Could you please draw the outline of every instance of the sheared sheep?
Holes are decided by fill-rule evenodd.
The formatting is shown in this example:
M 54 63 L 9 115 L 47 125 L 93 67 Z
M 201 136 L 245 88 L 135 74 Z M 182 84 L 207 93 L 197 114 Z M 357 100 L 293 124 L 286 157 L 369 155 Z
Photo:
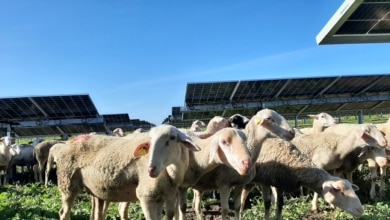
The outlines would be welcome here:
M 52 169 L 54 165 L 54 163 L 56 163 L 58 158 L 61 157 L 61 149 L 64 145 L 65 147 L 65 142 L 59 142 L 55 144 L 49 149 L 49 153 L 48 158 L 46 163 L 45 176 L 45 187 L 48 187 L 49 176 Z
M 208 123 L 206 128 L 204 131 L 194 132 L 194 134 L 198 137 L 202 138 L 206 138 L 214 134 L 221 129 L 226 127 L 230 127 L 230 125 L 229 121 L 225 118 L 221 116 L 214 116 Z
M 27 177 L 26 177 L 25 181 L 34 181 L 34 177 L 33 166 L 36 165 L 37 161 L 35 157 L 34 156 L 34 147 L 31 145 L 22 145 L 16 144 L 15 143 L 14 148 L 21 152 L 19 154 L 14 156 L 12 159 L 12 170 L 11 175 L 13 180 L 15 180 L 17 172 L 17 166 L 20 166 L 22 169 L 22 174 L 24 177 L 24 174 L 27 173 Z M 25 166 L 28 169 L 25 173 Z
M 96 207 L 94 216 L 99 219 L 104 219 L 103 207 L 104 201 L 130 202 L 139 200 L 146 219 L 161 219 L 161 212 L 164 202 L 168 218 L 172 218 L 175 211 L 174 201 L 177 190 L 183 179 L 189 160 L 189 150 L 194 151 L 200 150 L 187 135 L 170 125 L 161 125 L 151 129 L 149 132 L 133 135 L 131 139 L 111 136 L 94 136 L 86 135 L 77 137 L 60 149 L 61 157 L 57 158 L 58 187 L 62 196 L 62 206 L 59 213 L 61 220 L 70 219 L 70 210 L 77 196 L 85 188 L 91 195 L 95 196 Z
M 255 174 L 254 169 L 246 176 L 239 175 L 237 172 L 229 167 L 223 165 L 202 176 L 197 183 L 193 183 L 194 195 L 193 207 L 198 218 L 201 218 L 201 199 L 203 191 L 219 189 L 220 193 L 222 219 L 226 219 L 229 211 L 228 201 L 230 194 L 230 189 L 234 187 L 241 192 L 240 188 L 251 181 Z M 262 143 L 268 138 L 277 136 L 286 140 L 291 140 L 295 135 L 294 130 L 288 123 L 286 119 L 275 111 L 270 109 L 263 109 L 250 119 L 244 130 L 247 137 L 247 146 L 251 155 L 252 163 L 256 161 L 261 149 Z M 240 206 L 234 206 L 236 220 L 240 215 Z M 180 207 L 182 213 L 185 213 L 185 206 Z M 240 200 L 240 196 L 235 195 L 235 200 Z
M 38 167 L 34 170 L 38 170 L 38 172 L 35 172 L 35 181 L 38 182 L 43 183 L 43 176 L 45 172 L 44 172 L 46 165 L 47 160 L 49 155 L 49 151 L 52 146 L 57 143 L 65 143 L 64 141 L 54 140 L 45 140 L 47 141 L 43 141 L 36 145 L 34 149 L 34 155 L 38 163 L 37 165 Z
M 189 130 L 194 132 L 198 132 L 202 131 L 202 128 L 206 127 L 206 123 L 202 122 L 204 121 L 199 120 L 195 120 L 192 124 Z
M 3 181 L 0 175 L 0 185 L 7 185 L 8 183 L 8 170 L 11 163 L 12 157 L 19 154 L 21 152 L 17 149 L 14 149 L 12 145 L 14 138 L 8 136 L 0 137 L 0 142 L 1 140 L 2 144 L 0 147 L 0 173 L 2 170 L 3 174 Z
M 194 143 L 202 149 L 200 152 L 190 152 L 189 159 L 190 157 L 189 165 L 184 177 L 183 181 L 179 189 L 179 204 L 185 205 L 187 201 L 187 189 L 203 175 L 219 166 L 220 164 L 224 164 L 234 169 L 241 175 L 246 175 L 251 168 L 251 159 L 245 143 L 246 139 L 244 132 L 238 129 L 228 127 L 216 132 L 215 134 L 205 139 L 201 139 L 195 136 L 191 131 L 187 131 L 187 134 L 192 138 Z M 128 203 L 119 205 L 120 215 L 122 220 L 127 220 Z M 179 218 L 184 219 L 184 215 Z
M 114 136 L 123 137 L 124 135 L 123 129 L 121 128 L 117 128 L 113 130 L 113 134 Z
M 299 129 L 300 133 L 307 134 L 315 133 L 319 133 L 323 132 L 324 129 L 337 123 L 336 122 L 336 121 L 330 114 L 323 112 L 320 113 L 315 115 L 311 114 L 308 115 L 309 117 L 313 119 L 313 126 L 309 128 L 303 128 Z
M 345 159 L 354 155 L 355 149 L 366 145 L 380 148 L 387 146 L 387 142 L 382 133 L 373 125 L 361 125 L 347 136 L 341 135 L 334 133 L 322 133 L 299 136 L 291 141 L 296 146 L 310 158 L 320 167 L 330 172 L 339 171 L 347 163 L 352 161 Z M 312 209 L 313 211 L 317 210 L 317 204 L 318 194 L 315 192 L 312 204 Z
M 283 199 L 283 192 L 293 192 L 301 186 L 308 188 L 323 196 L 325 201 L 338 207 L 348 212 L 354 216 L 361 216 L 363 213 L 363 208 L 358 197 L 354 191 L 358 189 L 357 185 L 352 184 L 347 180 L 332 176 L 326 171 L 320 168 L 294 145 L 290 142 L 274 138 L 266 140 L 263 144 L 260 154 L 255 164 L 256 170 L 256 175 L 253 179 L 250 184 L 246 185 L 242 193 L 241 211 L 242 211 L 247 197 L 250 191 L 254 185 L 258 184 L 262 186 L 262 193 L 265 206 L 265 219 L 268 220 L 270 216 L 270 208 L 271 204 L 270 191 L 270 187 L 273 186 L 277 188 L 278 196 L 277 202 L 276 219 L 282 219 Z

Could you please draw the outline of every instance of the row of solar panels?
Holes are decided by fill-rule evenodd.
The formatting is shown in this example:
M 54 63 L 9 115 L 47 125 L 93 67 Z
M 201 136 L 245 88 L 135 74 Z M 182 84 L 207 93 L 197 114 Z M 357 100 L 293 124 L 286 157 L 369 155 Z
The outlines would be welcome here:
M 99 115 L 99 114 L 92 100 L 88 94 L 82 94 L 78 95 L 39 96 L 25 97 L 0 98 L 0 135 L 4 136 L 10 130 L 19 136 L 50 136 L 64 134 L 74 134 L 95 132 L 102 133 L 109 133 L 114 129 L 119 127 L 126 131 L 131 131 L 140 128 L 147 129 L 156 126 L 144 120 L 134 119 L 130 120 L 129 114 L 115 114 Z
M 390 114 L 390 74 L 380 74 L 378 75 L 366 75 L 344 76 L 279 79 L 259 80 L 235 81 L 219 82 L 191 83 L 187 84 L 184 107 L 173 107 L 170 122 L 179 127 L 189 127 L 194 120 L 198 119 L 206 122 L 213 117 L 217 115 L 228 117 L 237 113 L 250 117 L 254 115 L 259 110 L 265 108 L 272 108 L 290 119 L 306 117 L 307 114 L 315 114 L 321 112 L 328 112 L 335 116 L 346 115 L 353 115 L 362 110 L 364 114 Z

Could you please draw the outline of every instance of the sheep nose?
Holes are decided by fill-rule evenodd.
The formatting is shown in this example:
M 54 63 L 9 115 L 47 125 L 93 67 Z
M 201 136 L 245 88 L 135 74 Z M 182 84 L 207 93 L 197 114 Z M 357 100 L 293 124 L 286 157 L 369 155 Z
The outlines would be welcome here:
M 149 175 L 150 175 L 156 170 L 156 166 L 149 166 L 148 171 Z
M 251 167 L 251 161 L 249 160 L 243 160 L 242 162 L 243 166 L 247 169 L 250 169 Z
M 385 159 L 380 160 L 378 163 L 380 167 L 387 167 L 388 165 L 388 163 L 387 158 L 383 158 Z

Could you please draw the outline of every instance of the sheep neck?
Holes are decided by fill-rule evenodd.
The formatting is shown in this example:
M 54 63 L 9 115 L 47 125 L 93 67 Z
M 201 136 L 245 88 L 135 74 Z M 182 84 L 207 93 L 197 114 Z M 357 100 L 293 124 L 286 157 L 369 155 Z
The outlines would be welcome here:
M 195 152 L 190 152 L 189 155 L 189 166 L 187 170 L 184 178 L 183 185 L 190 185 L 196 182 L 196 180 L 199 180 L 202 175 L 208 172 L 209 172 L 222 164 L 219 160 L 219 162 L 214 160 L 209 163 L 210 153 L 211 137 L 210 137 L 206 139 L 199 139 L 201 138 L 194 139 L 194 140 L 198 146 L 201 146 L 201 151 Z
M 347 156 L 349 154 L 355 149 L 364 145 L 365 145 L 365 142 L 360 139 L 362 138 L 358 138 L 356 134 L 353 132 L 347 136 L 339 136 L 337 141 L 339 142 L 338 146 L 335 146 L 335 152 L 340 155 L 341 158 L 343 158 Z

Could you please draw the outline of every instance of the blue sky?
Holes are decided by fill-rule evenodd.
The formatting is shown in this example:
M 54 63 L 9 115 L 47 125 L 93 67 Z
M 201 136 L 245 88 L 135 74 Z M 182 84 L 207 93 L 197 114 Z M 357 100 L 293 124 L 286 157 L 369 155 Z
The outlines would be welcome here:
M 39 96 L 54 95 L 89 94 L 94 102 L 100 114 L 111 114 L 128 113 L 131 119 L 142 119 L 158 125 L 170 114 L 172 106 L 184 106 L 184 98 L 187 83 L 239 80 L 250 80 L 344 75 L 381 74 L 390 72 L 390 44 L 317 45 L 315 40 L 316 36 L 343 2 L 342 0 L 299 0 L 295 1 L 223 0 L 166 0 L 162 1 L 154 0 L 82 0 L 53 1 L 43 0 L 0 0 L 0 97 Z

